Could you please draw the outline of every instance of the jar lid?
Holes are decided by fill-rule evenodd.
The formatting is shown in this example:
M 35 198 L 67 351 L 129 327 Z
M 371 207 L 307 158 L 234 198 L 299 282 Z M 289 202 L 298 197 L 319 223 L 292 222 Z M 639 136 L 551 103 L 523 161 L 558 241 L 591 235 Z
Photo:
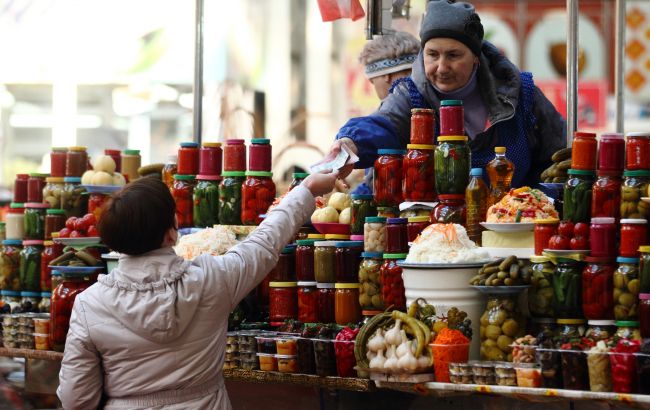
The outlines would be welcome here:
M 640 246 L 638 250 L 639 252 L 646 253 L 650 253 L 650 246 L 646 246 L 648 245 L 644 246 Z
M 500 154 L 504 154 L 506 151 L 506 147 L 500 146 L 498 146 L 494 148 L 494 152 Z
M 433 109 L 423 108 L 412 108 L 411 110 L 411 114 L 420 113 L 428 113 L 433 114 L 434 112 L 434 110 Z
M 615 218 L 609 217 L 598 217 L 596 218 L 591 218 L 591 224 L 614 224 L 615 222 Z
M 362 252 L 361 255 L 361 257 L 366 258 L 377 258 L 375 259 L 383 258 L 383 253 L 379 252 Z
M 46 179 L 46 183 L 63 183 L 64 181 L 64 177 L 47 177 Z
M 603 133 L 605 134 L 601 134 L 600 140 L 607 139 L 614 139 L 623 140 L 624 138 L 623 134 L 621 133 Z M 650 134 L 644 134 L 646 135 L 650 135 Z
M 53 239 L 55 238 L 59 238 L 60 234 L 59 232 L 52 232 L 52 234 L 51 235 Z
M 396 149 L 381 149 L 377 150 L 377 152 L 378 155 L 402 155 L 406 154 L 406 150 Z
M 64 177 L 64 183 L 80 183 L 81 181 L 81 177 Z
M 70 151 L 74 151 L 79 152 L 88 150 L 87 149 L 87 147 L 83 146 L 72 146 L 67 149 Z
M 336 289 L 358 289 L 360 286 L 360 284 L 358 283 L 336 283 L 335 286 Z
M 626 177 L 631 176 L 629 177 L 640 176 L 644 177 L 643 176 L 647 177 L 650 176 L 650 170 L 627 170 L 622 174 Z
M 313 287 L 317 286 L 317 282 L 315 281 L 298 281 L 297 284 L 297 286 L 309 287 Z
M 105 155 L 118 155 L 120 154 L 120 150 L 114 149 L 105 149 L 104 152 Z
M 364 241 L 364 235 L 362 234 L 358 234 L 360 235 L 350 235 L 350 240 L 353 241 Z
M 320 289 L 333 289 L 335 288 L 335 284 L 333 283 L 319 283 L 321 282 L 317 283 L 317 288 Z
M 405 224 L 408 222 L 408 218 L 387 218 L 386 223 L 389 224 Z
M 646 132 L 630 132 L 625 135 L 628 137 L 635 137 L 650 138 L 650 133 Z
M 314 244 L 315 247 L 333 247 L 335 246 L 335 242 L 333 241 L 315 241 Z
M 386 223 L 387 219 L 386 217 L 366 217 L 365 219 L 365 223 Z
M 441 200 L 463 200 L 465 199 L 465 195 L 463 194 L 442 194 L 437 197 Z
M 208 181 L 219 181 L 223 178 L 219 175 L 202 175 L 200 174 L 195 176 L 197 180 Z
M 47 209 L 46 212 L 47 215 L 65 215 L 65 211 L 62 209 Z
M 587 322 L 583 319 L 557 319 L 557 324 L 577 325 L 585 324 Z
M 456 141 L 457 142 L 467 142 L 469 137 L 465 136 L 439 136 L 438 138 L 438 142 L 444 142 L 448 141 L 452 142 Z
M 577 131 L 575 132 L 574 133 L 574 137 L 579 137 L 592 138 L 596 138 L 596 134 L 595 133 L 583 132 Z
M 410 223 L 425 222 L 429 222 L 430 218 L 429 216 L 414 216 L 416 217 L 411 217 L 407 218 L 409 224 Z
M 243 177 L 245 176 L 245 172 L 243 171 L 223 171 L 222 174 L 223 177 Z
M 245 174 L 247 176 L 267 177 L 272 177 L 273 175 L 273 173 L 272 172 L 262 171 L 246 171 Z
M 315 239 L 313 240 L 321 239 L 325 239 L 325 234 L 315 233 L 311 233 L 313 234 L 308 234 L 307 238 L 310 239 Z
M 40 292 L 25 291 L 21 291 L 20 294 L 21 297 L 41 297 Z
M 325 234 L 325 239 L 328 240 L 334 239 L 343 240 L 349 240 L 349 235 L 337 234 Z
M 51 240 L 45 240 L 43 244 L 44 246 L 49 247 L 47 246 L 51 246 L 55 243 Z
M 570 169 L 567 171 L 568 175 L 578 175 L 589 176 L 593 176 L 595 175 L 595 171 L 584 170 L 574 169 Z
M 363 247 L 364 242 L 362 241 L 343 241 L 341 242 L 337 242 L 336 241 L 335 246 L 339 248 L 348 248 L 359 247 Z
M 50 298 L 51 296 L 51 292 L 41 292 L 41 297 L 46 298 Z
M 61 271 L 57 270 L 52 270 L 51 272 L 51 276 L 60 276 L 62 275 Z
M 202 147 L 207 148 L 217 148 L 221 147 L 222 143 L 220 142 L 203 142 L 202 145 Z
M 303 172 L 294 172 L 292 175 L 293 179 L 303 179 L 309 176 L 309 173 Z M 372 198 L 372 195 L 371 196 Z
M 125 155 L 140 155 L 140 150 L 132 149 L 127 149 L 123 151 L 124 156 Z
M 182 180 L 191 181 L 195 180 L 195 175 L 188 175 L 178 174 L 174 174 L 173 177 L 176 180 Z
M 639 327 L 639 325 L 640 325 L 638 321 L 616 321 L 616 326 L 619 327 Z
M 299 246 L 313 246 L 315 242 L 315 240 L 313 239 L 304 239 L 300 240 L 297 240 L 296 243 Z
M 278 359 L 296 359 L 297 357 L 297 355 L 285 355 L 277 354 L 274 356 Z
M 63 151 L 67 151 L 67 148 L 65 147 L 52 147 L 51 150 L 54 151 L 59 152 Z
M 181 148 L 198 148 L 199 146 L 199 144 L 195 142 L 182 142 L 179 144 Z
M 14 239 L 6 239 L 2 241 L 2 245 L 7 246 L 22 246 L 22 240 Z
M 424 144 L 407 144 L 407 149 L 418 150 L 434 150 L 435 148 L 435 146 L 434 145 Z
M 27 202 L 29 203 L 25 203 L 25 208 L 36 209 L 45 209 L 50 207 L 51 206 L 47 203 Z
M 25 240 L 22 242 L 23 246 L 43 246 L 44 242 L 43 240 Z
M 529 260 L 533 263 L 544 263 L 549 262 L 552 260 L 548 257 L 544 256 L 540 256 L 534 255 L 536 256 L 531 256 Z
M 297 282 L 269 282 L 269 287 L 275 288 L 290 287 L 295 287 L 297 286 Z
M 639 295 L 639 299 L 642 300 L 650 300 L 650 293 L 640 293 Z
M 588 320 L 587 324 L 589 325 L 598 326 L 613 326 L 617 323 L 613 320 Z
M 621 263 L 630 263 L 635 264 L 639 262 L 639 258 L 624 257 L 620 256 L 616 258 L 616 262 Z
M 0 295 L 5 296 L 14 296 L 16 297 L 20 296 L 20 292 L 16 291 L 2 290 L 0 291 Z
M 406 259 L 406 258 L 408 254 L 406 253 L 384 253 L 383 256 L 384 259 L 393 259 L 402 260 Z
M 227 139 L 226 142 L 227 145 L 243 145 L 245 142 L 245 140 L 243 139 Z
M 288 245 L 284 247 L 281 252 L 283 254 L 288 254 L 295 253 L 296 247 L 295 245 Z
M 556 323 L 556 319 L 552 318 L 532 318 L 532 322 L 534 323 L 545 324 L 554 324 Z
M 533 222 L 536 224 L 559 224 L 560 220 L 556 218 L 547 218 L 545 219 L 535 219 Z
M 29 177 L 34 178 L 46 178 L 50 176 L 50 174 L 43 173 L 39 173 L 33 172 L 35 173 L 29 173 Z
M 613 263 L 616 259 L 612 257 L 599 257 L 589 256 L 584 259 L 588 263 Z
M 647 224 L 647 220 L 646 219 L 628 218 L 626 219 L 621 219 L 620 222 L 622 224 Z M 26 206 L 27 208 L 27 203 Z
M 252 144 L 258 144 L 265 145 L 270 144 L 270 139 L 262 138 L 252 138 L 251 141 Z
M 461 100 L 441 100 L 440 102 L 440 106 L 463 106 L 463 101 Z
M 483 169 L 481 168 L 472 168 L 470 171 L 470 176 L 482 176 L 483 174 Z

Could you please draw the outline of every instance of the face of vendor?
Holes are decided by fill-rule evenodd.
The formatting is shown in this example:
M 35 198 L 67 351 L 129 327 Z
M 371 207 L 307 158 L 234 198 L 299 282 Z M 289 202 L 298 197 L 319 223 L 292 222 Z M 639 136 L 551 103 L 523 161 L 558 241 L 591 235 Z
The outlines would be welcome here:
M 388 96 L 389 92 L 391 86 L 394 81 L 400 78 L 409 76 L 411 74 L 411 70 L 404 70 L 399 72 L 380 76 L 369 79 L 375 90 L 377 96 L 382 100 Z
M 479 62 L 478 57 L 473 54 L 469 48 L 459 41 L 449 38 L 433 38 L 426 42 L 424 49 L 424 66 L 427 79 L 439 90 L 443 92 L 451 92 L 460 88 L 467 84 L 471 76 L 475 65 Z

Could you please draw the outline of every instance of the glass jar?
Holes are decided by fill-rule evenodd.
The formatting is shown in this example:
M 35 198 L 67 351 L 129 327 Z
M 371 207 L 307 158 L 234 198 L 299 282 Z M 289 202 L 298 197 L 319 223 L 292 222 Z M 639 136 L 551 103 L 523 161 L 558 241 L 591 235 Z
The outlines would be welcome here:
M 282 322 L 288 319 L 297 319 L 297 310 L 298 306 L 297 295 L 297 282 L 269 282 L 269 320 L 272 322 Z
M 53 268 L 51 275 L 51 288 L 52 290 L 56 289 L 57 286 L 61 284 L 63 280 L 61 272 L 58 270 L 54 270 Z
M 599 320 L 614 319 L 613 283 L 613 276 L 616 268 L 613 258 L 593 257 L 586 257 L 587 264 L 582 273 L 582 307 L 585 318 L 589 320 Z
M 359 303 L 362 310 L 383 310 L 385 306 L 383 300 L 380 276 L 380 269 L 383 263 L 383 254 L 376 252 L 363 252 L 361 255 L 363 259 L 359 267 L 358 280 L 360 287 Z
M 510 294 L 488 294 L 486 309 L 480 320 L 481 360 L 496 361 L 512 361 L 512 345 L 514 340 L 525 333 L 525 321 L 523 316 L 518 310 L 516 301 L 517 297 L 517 290 Z
M 618 257 L 616 260 L 619 265 L 614 274 L 614 288 L 613 292 L 614 308 L 614 316 L 617 321 L 638 320 L 638 298 L 640 286 L 638 266 L 639 258 L 632 258 Z
M 431 221 L 435 223 L 454 223 L 466 226 L 466 216 L 465 195 L 457 194 L 441 194 L 438 196 L 439 202 L 433 210 L 431 214 Z
M 53 350 L 63 352 L 68 331 L 70 318 L 72 312 L 74 301 L 77 295 L 86 289 L 91 285 L 89 277 L 82 275 L 66 272 L 62 277 L 62 282 L 52 291 L 51 306 L 50 343 Z
M 199 169 L 199 174 L 215 176 L 221 175 L 222 169 L 222 150 L 220 142 L 204 142 L 200 148 Z
M 333 323 L 335 320 L 335 283 L 317 283 L 318 297 L 317 295 L 318 317 L 318 322 L 323 323 Z
M 263 219 L 259 216 L 265 214 L 275 199 L 276 193 L 276 187 L 273 181 L 271 172 L 255 171 L 246 171 L 246 179 L 242 187 L 242 210 L 241 219 L 243 225 L 259 225 Z
M 386 224 L 387 218 L 381 217 L 366 217 L 364 227 L 364 252 L 381 252 L 383 253 L 386 247 Z
M 335 243 L 335 268 L 336 282 L 341 283 L 359 283 L 358 272 L 361 259 L 361 254 L 363 251 L 363 241 L 344 241 Z
M 615 335 L 616 336 L 623 339 L 641 341 L 640 322 L 636 321 L 618 321 L 618 319 L 615 323 L 617 328 Z
M 27 202 L 28 194 L 27 195 L 28 185 L 29 174 L 17 174 L 14 182 L 13 199 L 13 203 L 23 203 Z
M 223 179 L 219 185 L 219 208 L 218 219 L 221 225 L 241 225 L 241 197 L 242 187 L 246 174 L 242 171 L 224 171 L 222 175 Z
M 592 218 L 590 228 L 590 247 L 592 256 L 597 257 L 614 258 L 617 252 L 616 245 L 616 236 L 617 226 L 614 218 L 609 217 L 607 218 Z
M 650 171 L 624 171 L 624 180 L 621 189 L 621 204 L 620 217 L 631 219 L 650 219 L 650 204 L 644 202 L 640 199 L 648 195 L 648 187 L 650 183 Z
M 219 184 L 222 176 L 217 175 L 197 175 L 197 184 L 193 191 L 193 225 L 196 227 L 212 227 L 219 223 L 218 217 L 219 213 Z
M 246 150 L 245 141 L 242 139 L 228 139 L 223 147 L 223 171 L 246 171 Z
M 397 207 L 403 200 L 402 184 L 403 172 L 403 158 L 407 151 L 396 149 L 381 149 L 377 151 L 379 155 L 374 164 L 373 192 L 375 200 L 378 206 L 393 206 Z
M 620 178 L 620 174 L 614 174 L 599 170 L 597 179 L 592 188 L 592 196 L 591 213 L 592 217 L 611 217 L 617 220 L 620 218 L 621 192 L 622 179 Z
M 384 305 L 388 307 L 393 306 L 394 309 L 404 311 L 406 308 L 406 301 L 404 283 L 402 277 L 402 269 L 396 262 L 406 260 L 407 253 L 384 253 L 383 256 L 384 261 L 380 269 L 379 281 Z
M 314 244 L 314 275 L 317 282 L 322 283 L 333 283 L 336 281 L 335 254 L 335 242 L 331 241 L 316 241 Z
M 599 139 L 598 158 L 598 170 L 616 172 L 620 174 L 623 170 L 625 166 L 625 141 L 622 133 L 611 133 L 609 134 L 602 134 Z
M 572 259 L 558 258 L 558 262 L 553 277 L 554 298 L 553 303 L 555 317 L 562 318 L 578 318 L 582 317 L 581 285 L 582 267 L 581 263 Z
M 650 293 L 639 293 L 639 314 L 640 332 L 642 339 L 650 338 Z
M 569 178 L 565 184 L 563 196 L 563 219 L 572 221 L 573 223 L 581 222 L 589 223 L 591 216 L 592 189 L 594 182 L 595 172 L 583 170 L 571 169 L 568 172 Z
M 253 138 L 249 147 L 249 158 L 248 169 L 251 171 L 255 171 L 270 172 L 272 168 L 271 161 L 272 163 L 272 147 L 269 139 L 261 138 Z
M 40 287 L 41 291 L 51 291 L 52 289 L 51 279 L 52 269 L 49 265 L 54 260 L 63 254 L 64 245 L 60 243 L 56 243 L 50 240 L 44 242 L 44 249 L 41 255 L 40 276 Z
M 434 145 L 435 121 L 434 111 L 432 109 L 418 108 L 412 108 L 411 112 L 410 144 L 419 144 Z
M 48 204 L 40 203 L 25 203 L 24 220 L 24 239 L 41 240 L 45 239 L 45 220 L 46 210 L 49 206 Z
M 335 283 L 335 320 L 338 325 L 357 324 L 361 319 L 361 310 L 359 304 L 359 283 Z
M 97 223 L 101 217 L 103 211 L 103 207 L 110 197 L 108 195 L 100 193 L 90 193 L 88 197 L 88 212 L 94 215 Z
M 402 189 L 403 195 L 404 202 L 430 202 L 434 201 L 436 197 L 434 171 L 434 145 L 428 145 L 410 144 L 406 146 L 408 150 L 403 159 L 403 167 L 404 173 Z
M 50 312 L 51 300 L 51 292 L 41 292 L 40 297 L 41 295 L 40 303 L 39 301 L 38 309 L 40 313 L 45 313 L 49 314 Z
M 141 166 L 141 159 L 140 150 L 131 149 L 127 149 L 122 152 L 121 159 L 121 173 L 125 178 L 127 182 L 133 181 L 139 178 L 138 170 Z
M 52 239 L 52 233 L 58 232 L 65 227 L 66 218 L 64 210 L 60 209 L 47 209 L 45 219 L 45 230 L 44 235 L 46 240 Z
M 366 217 L 373 217 L 377 215 L 377 207 L 372 194 L 351 194 L 351 217 L 350 222 L 352 235 L 360 235 L 364 233 L 364 225 Z
M 183 175 L 197 175 L 199 172 L 199 144 L 195 142 L 181 142 L 178 150 L 177 173 Z
M 2 313 L 21 313 L 21 305 L 20 292 L 16 291 L 2 290 L 0 292 L 1 300 L 0 304 L 2 307 L 1 309 Z
M 290 282 L 296 280 L 296 271 L 295 254 L 296 248 L 293 246 L 285 246 L 280 253 L 277 263 L 274 268 L 270 273 L 270 280 L 274 282 Z
M 639 248 L 640 254 L 639 267 L 640 293 L 650 293 L 650 246 L 642 246 Z
M 6 215 L 5 235 L 6 239 L 21 240 L 24 238 L 24 210 L 25 212 L 24 204 L 20 203 L 11 203 Z
M 87 147 L 75 146 L 73 147 L 69 147 L 66 154 L 66 158 L 65 177 L 81 177 L 87 169 L 88 165 L 88 160 Z
M 549 241 L 551 237 L 557 233 L 559 223 L 559 219 L 538 219 L 534 221 L 534 252 L 536 256 L 541 256 L 544 250 L 549 248 Z
M 644 244 L 648 243 L 648 231 L 646 219 L 621 219 L 620 222 L 621 226 L 620 233 L 620 241 L 619 255 L 624 257 L 637 258 L 639 257 L 639 247 Z
M 27 240 L 23 242 L 23 248 L 20 254 L 20 285 L 22 291 L 27 291 L 40 292 L 41 255 L 44 249 L 44 240 Z
M 295 256 L 296 276 L 298 281 L 315 281 L 314 268 L 314 239 L 305 239 L 296 241 L 297 245 L 295 252 Z
M 533 317 L 542 318 L 548 318 L 554 316 L 553 303 L 554 293 L 552 284 L 555 266 L 549 257 L 542 256 L 535 256 L 530 258 L 531 265 L 531 286 L 528 291 L 528 307 L 530 312 Z
M 489 198 L 489 190 L 483 178 L 483 168 L 472 168 L 470 172 L 470 181 L 465 191 L 466 203 L 466 229 L 469 239 L 476 243 L 477 247 L 482 245 L 482 236 L 483 228 L 480 224 L 486 220 Z
M 430 225 L 429 216 L 418 216 L 414 217 L 409 217 L 407 224 L 407 239 L 409 243 L 414 241 L 417 237 L 426 227 Z
M 385 229 L 386 245 L 384 251 L 387 253 L 408 253 L 408 239 L 407 226 L 408 218 L 387 218 Z
M 120 150 L 112 149 L 105 149 L 104 151 L 104 155 L 110 156 L 113 160 L 116 166 L 115 168 L 115 172 L 121 173 L 121 152 Z
M 435 153 L 435 184 L 438 195 L 447 195 L 451 194 L 464 195 L 467 186 L 469 182 L 471 163 L 471 151 L 467 142 L 469 137 L 463 136 L 441 136 L 437 138 L 439 144 L 436 148 Z
M 63 147 L 53 147 L 50 154 L 50 173 L 52 177 L 62 178 L 65 176 L 66 164 L 67 148 Z
M 83 194 L 87 191 L 80 184 L 82 178 L 76 177 L 64 177 L 64 187 L 61 196 L 61 207 L 66 213 L 66 217 L 69 218 L 73 216 L 78 217 L 82 217 L 86 214 L 87 208 L 87 198 Z
M 20 256 L 22 249 L 22 241 L 14 239 L 7 239 L 2 242 L 2 246 L 0 249 L 0 289 L 4 290 L 19 291 L 20 289 Z
M 575 132 L 572 145 L 571 168 L 577 170 L 594 171 L 597 166 L 597 145 L 596 134 L 583 132 Z
M 586 321 L 583 319 L 557 319 L 556 324 L 557 322 L 558 327 L 557 332 L 558 335 L 556 347 L 560 348 L 560 345 L 570 342 L 573 339 L 579 339 L 584 335 L 586 330 L 585 325 Z
M 62 195 L 64 187 L 64 177 L 46 177 L 46 183 L 43 189 L 43 201 L 49 204 L 51 209 L 62 209 Z
M 20 292 L 21 302 L 21 311 L 24 313 L 39 313 L 39 309 L 38 306 L 40 302 L 40 292 L 34 292 L 24 291 Z
M 633 133 L 628 133 L 626 140 L 626 170 L 648 170 L 650 167 L 650 135 L 646 132 L 635 132 Z
M 587 323 L 587 329 L 584 336 L 595 344 L 599 341 L 606 341 L 612 337 L 613 337 L 616 331 L 615 320 L 589 320 Z
M 297 282 L 298 290 L 297 289 L 298 297 L 298 320 L 303 323 L 313 323 L 318 321 L 317 306 L 318 305 L 317 300 L 318 294 L 317 287 L 317 282 L 313 281 Z
M 288 190 L 290 191 L 301 184 L 303 180 L 309 176 L 309 173 L 298 172 L 294 172 L 292 175 L 292 181 L 290 185 Z
M 171 192 L 176 205 L 176 215 L 178 228 L 183 228 L 192 227 L 193 223 L 193 193 L 195 185 L 195 177 L 192 175 L 182 175 L 176 174 L 174 177 L 174 184 Z
M 39 203 L 43 202 L 43 191 L 45 184 L 45 178 L 49 176 L 46 174 L 34 173 L 30 173 L 27 183 L 27 202 Z
M 442 100 L 440 103 L 440 135 L 444 136 L 459 135 L 465 135 L 464 124 L 464 115 L 463 102 L 460 100 Z
M 177 155 L 169 155 L 167 160 L 163 167 L 161 172 L 162 180 L 167 186 L 171 190 L 173 187 L 173 180 L 174 182 L 173 176 L 178 173 L 177 170 Z

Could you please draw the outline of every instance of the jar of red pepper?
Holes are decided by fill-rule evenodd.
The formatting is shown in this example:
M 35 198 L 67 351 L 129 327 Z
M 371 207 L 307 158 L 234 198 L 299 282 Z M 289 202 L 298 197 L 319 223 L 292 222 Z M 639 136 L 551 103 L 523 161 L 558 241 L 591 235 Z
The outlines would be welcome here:
M 403 169 L 404 175 L 402 188 L 404 201 L 411 202 L 430 202 L 434 201 L 436 197 L 435 184 L 434 157 L 434 145 L 428 145 L 410 144 L 406 146 L 408 150 L 403 159 Z
M 221 143 L 217 142 L 204 142 L 200 149 L 199 170 L 199 174 L 214 176 L 221 175 L 222 169 L 222 152 Z
M 30 173 L 27 184 L 27 202 L 43 202 L 43 190 L 45 186 L 45 178 L 50 176 L 46 174 L 34 173 Z
M 466 212 L 465 195 L 459 194 L 442 194 L 438 196 L 439 202 L 432 211 L 431 218 L 432 223 L 454 223 L 466 226 Z
M 650 169 L 650 133 L 644 132 L 636 132 L 632 133 L 628 133 L 626 140 L 626 170 L 646 170 Z
M 195 175 L 182 175 L 176 174 L 174 177 L 174 183 L 172 189 L 172 196 L 176 204 L 176 215 L 178 226 L 178 228 L 183 228 L 192 227 L 193 223 L 193 191 L 195 184 Z
M 197 175 L 199 170 L 199 144 L 195 142 L 181 142 L 178 151 L 177 170 L 178 174 L 185 175 Z
M 419 144 L 432 145 L 434 144 L 435 124 L 435 118 L 433 109 L 415 108 L 411 110 L 410 144 Z
M 635 353 L 638 353 L 640 349 L 640 340 L 631 340 L 623 338 L 617 341 L 615 347 L 612 348 L 609 355 L 611 367 L 612 381 L 612 391 L 618 393 L 635 393 L 637 389 L 637 374 Z
M 298 320 L 303 323 L 311 323 L 318 322 L 318 303 L 317 299 L 318 297 L 317 282 L 313 281 L 301 281 L 297 283 L 298 289 Z
M 639 258 L 639 246 L 647 244 L 647 221 L 644 219 L 621 219 L 620 242 L 619 255 L 624 257 Z
M 68 331 L 70 318 L 75 298 L 80 293 L 86 289 L 91 285 L 90 278 L 82 274 L 71 273 L 67 271 L 62 273 L 62 283 L 55 288 L 52 293 L 50 312 L 51 312 L 50 321 L 50 345 L 54 351 L 63 352 Z
M 28 195 L 27 190 L 28 192 L 28 184 L 29 174 L 16 174 L 16 177 L 14 183 L 13 198 L 12 202 L 17 203 L 23 203 L 27 202 Z
M 407 238 L 408 242 L 413 242 L 417 237 L 430 223 L 430 216 L 416 216 L 414 217 L 409 217 L 407 224 Z
M 380 280 L 383 300 L 385 306 L 392 306 L 398 310 L 404 310 L 406 307 L 406 301 L 404 285 L 402 277 L 402 269 L 396 262 L 406 259 L 407 253 L 386 253 L 383 255 L 384 261 L 380 269 Z
M 614 318 L 613 281 L 613 277 L 616 267 L 614 258 L 600 257 L 586 257 L 587 264 L 582 273 L 582 305 L 584 316 L 589 320 L 605 320 Z
M 261 215 L 266 214 L 269 207 L 274 201 L 276 194 L 276 186 L 272 179 L 272 172 L 254 171 L 246 171 L 246 179 L 242 187 L 242 208 L 241 219 L 243 225 L 259 225 L 262 221 Z
M 245 141 L 242 139 L 228 139 L 223 147 L 223 171 L 246 171 L 246 150 Z
M 67 148 L 63 147 L 53 147 L 50 156 L 50 171 L 51 177 L 65 177 L 65 170 L 66 162 Z
M 463 102 L 460 100 L 442 100 L 440 103 L 440 135 L 446 136 L 465 135 L 464 124 L 464 117 Z
M 297 282 L 269 282 L 269 319 L 273 322 L 282 322 L 288 319 L 297 319 L 297 308 L 298 304 L 297 299 Z
M 639 296 L 639 313 L 640 331 L 642 339 L 650 338 L 650 293 L 640 293 Z
M 361 254 L 363 251 L 363 241 L 343 241 L 335 243 L 335 266 L 336 282 L 341 283 L 358 283 L 358 272 L 361 259 Z
M 305 239 L 303 240 L 298 240 L 295 254 L 296 275 L 298 281 L 315 281 L 314 270 L 314 246 L 315 240 L 311 239 Z
M 538 219 L 534 221 L 534 243 L 535 255 L 541 256 L 544 250 L 549 248 L 549 241 L 551 237 L 557 233 L 559 223 L 559 219 Z
M 619 172 L 611 171 L 603 171 L 599 170 L 597 174 L 598 178 L 593 184 L 592 191 L 591 217 L 611 217 L 618 220 L 620 216 L 621 192 L 622 179 Z
M 104 154 L 111 157 L 112 158 L 116 165 L 115 172 L 121 172 L 121 152 L 120 150 L 110 149 L 104 149 Z
M 49 266 L 52 261 L 63 254 L 64 245 L 49 240 L 44 242 L 44 249 L 41 255 L 40 280 L 40 289 L 44 292 L 48 292 L 52 290 L 51 281 L 51 274 L 52 268 Z
M 571 169 L 577 170 L 594 171 L 597 166 L 597 142 L 595 133 L 579 132 L 575 132 L 572 147 L 572 156 Z
M 385 253 L 408 253 L 408 237 L 407 226 L 408 218 L 387 218 L 385 230 L 386 240 Z
M 377 151 L 379 156 L 374 164 L 374 179 L 373 183 L 375 200 L 378 206 L 398 206 L 403 200 L 402 186 L 403 170 L 403 157 L 407 152 L 403 150 L 393 149 L 381 149 Z
M 618 133 L 602 134 L 599 141 L 598 158 L 598 170 L 601 171 L 615 172 L 620 175 L 622 173 L 625 166 L 625 142 L 623 134 Z
M 616 239 L 616 232 L 617 228 L 614 218 L 592 218 L 590 228 L 590 242 L 591 256 L 596 257 L 600 257 L 613 258 L 617 256 Z
M 318 322 L 323 323 L 333 323 L 335 320 L 335 283 L 317 283 L 318 294 L 317 298 L 318 308 Z
M 248 169 L 251 171 L 262 171 L 269 172 L 271 171 L 272 153 L 272 147 L 269 139 L 261 138 L 253 138 L 249 147 L 249 160 Z

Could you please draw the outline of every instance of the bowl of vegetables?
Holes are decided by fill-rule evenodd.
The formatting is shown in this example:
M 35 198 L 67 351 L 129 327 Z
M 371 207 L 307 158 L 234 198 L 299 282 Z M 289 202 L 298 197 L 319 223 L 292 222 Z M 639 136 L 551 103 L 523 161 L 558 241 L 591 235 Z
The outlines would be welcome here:
M 349 224 L 337 223 L 313 223 L 314 228 L 321 234 L 331 234 L 350 235 L 351 231 Z

